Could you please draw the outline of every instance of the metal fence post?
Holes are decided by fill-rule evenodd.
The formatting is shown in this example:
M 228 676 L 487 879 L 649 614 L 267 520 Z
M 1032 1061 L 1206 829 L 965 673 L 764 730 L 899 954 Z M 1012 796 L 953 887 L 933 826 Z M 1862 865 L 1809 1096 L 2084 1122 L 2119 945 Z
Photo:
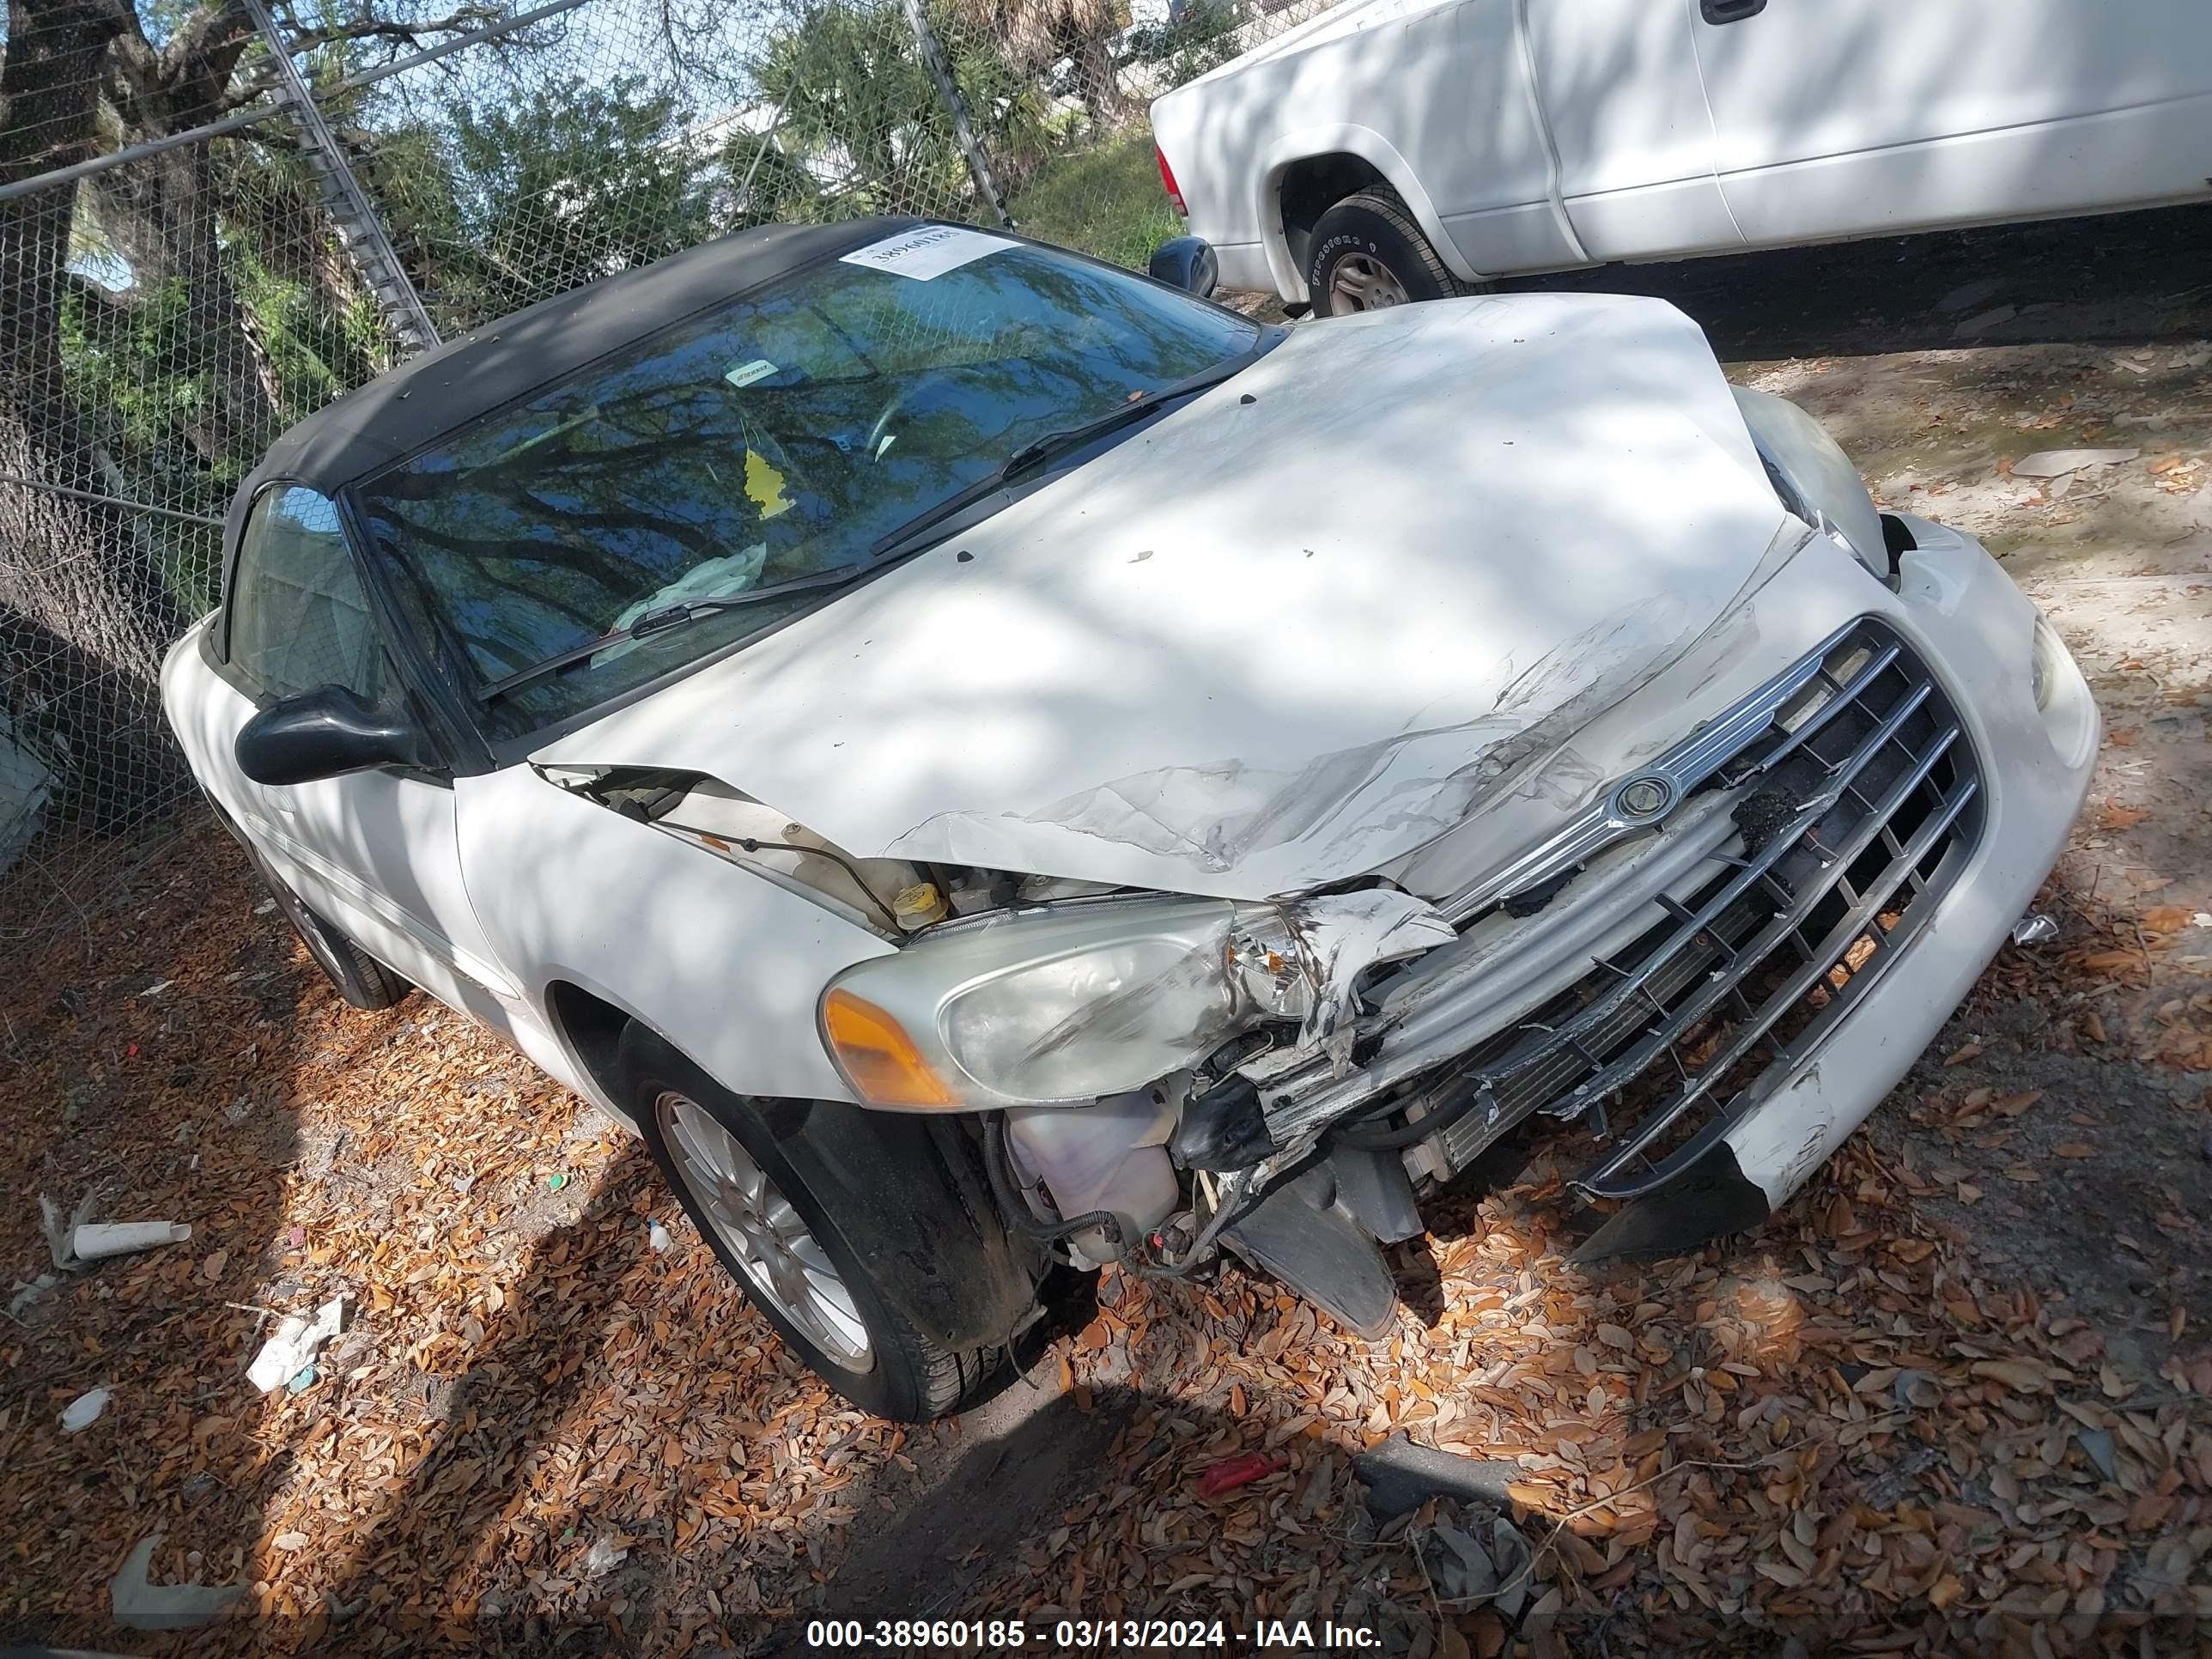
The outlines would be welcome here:
M 279 73 L 278 96 L 297 112 L 307 144 L 307 154 L 324 185 L 326 205 L 339 237 L 385 310 L 403 345 L 419 351 L 439 344 L 440 337 L 422 299 L 392 245 L 374 206 L 356 179 L 346 155 L 329 129 L 263 0 L 245 0 Z
M 981 198 L 998 223 L 1012 228 L 1013 222 L 1005 208 L 986 153 L 975 131 L 949 62 L 925 15 L 921 0 L 900 0 L 915 36 L 921 61 L 951 118 L 956 138 Z

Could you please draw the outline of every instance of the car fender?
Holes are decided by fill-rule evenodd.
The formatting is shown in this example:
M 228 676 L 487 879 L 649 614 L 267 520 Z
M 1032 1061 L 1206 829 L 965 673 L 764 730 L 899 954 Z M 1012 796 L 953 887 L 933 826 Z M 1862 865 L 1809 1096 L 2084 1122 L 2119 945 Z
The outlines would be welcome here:
M 735 865 L 554 785 L 527 764 L 457 781 L 461 869 L 472 906 L 499 960 L 552 1030 L 561 1030 L 551 988 L 571 982 L 648 1026 L 733 1092 L 751 1096 L 852 1101 L 817 1036 L 816 1006 L 823 987 L 842 968 L 894 948 L 887 939 Z M 629 1103 L 607 1098 L 609 1085 L 594 1079 L 593 1099 L 629 1118 Z M 593 1073 L 580 1054 L 571 1054 L 570 1073 Z
M 1254 210 L 1277 292 L 1292 302 L 1308 298 L 1304 276 L 1291 257 L 1280 207 L 1283 177 L 1297 162 L 1334 154 L 1353 154 L 1376 168 L 1398 195 L 1443 262 L 1462 280 L 1480 281 L 1483 276 L 1456 248 L 1429 195 L 1402 155 L 1382 134 L 1357 123 L 1307 126 L 1279 137 L 1268 146 L 1258 171 Z
M 548 1070 L 588 1081 L 590 1097 L 630 1120 L 634 1108 L 563 1028 L 551 996 L 556 981 L 575 985 L 642 1024 L 724 1087 L 752 1098 L 813 1186 L 843 1213 L 866 1217 L 870 1236 L 908 1241 L 874 1264 L 878 1288 L 908 1319 L 951 1347 L 1007 1340 L 1035 1306 L 1033 1263 L 992 1206 L 972 1135 L 954 1120 L 869 1111 L 856 1106 L 816 1036 L 815 1006 L 822 987 L 842 968 L 893 949 L 888 941 L 742 868 L 554 785 L 525 765 L 461 782 L 462 866 L 478 917 L 512 973 L 526 982 L 568 1063 Z

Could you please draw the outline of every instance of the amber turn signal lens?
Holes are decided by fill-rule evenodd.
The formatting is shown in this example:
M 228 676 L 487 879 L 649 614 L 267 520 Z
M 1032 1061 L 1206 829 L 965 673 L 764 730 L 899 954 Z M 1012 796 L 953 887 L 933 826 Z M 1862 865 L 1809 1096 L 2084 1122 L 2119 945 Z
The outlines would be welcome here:
M 844 1077 L 864 1102 L 875 1105 L 911 1107 L 957 1107 L 962 1103 L 949 1090 L 898 1022 L 882 1008 L 845 990 L 832 990 L 821 1007 L 824 1042 Z

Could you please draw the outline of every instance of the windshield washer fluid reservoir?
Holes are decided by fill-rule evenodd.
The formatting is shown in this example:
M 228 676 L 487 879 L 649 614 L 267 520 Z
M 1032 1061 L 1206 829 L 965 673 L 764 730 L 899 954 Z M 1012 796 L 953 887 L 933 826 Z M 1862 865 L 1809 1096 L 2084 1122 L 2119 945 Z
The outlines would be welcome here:
M 1110 1097 L 1088 1107 L 1009 1109 L 1006 1115 L 1008 1144 L 1018 1175 L 1027 1180 L 1042 1179 L 1062 1217 L 1104 1209 L 1121 1219 L 1125 1240 L 1135 1242 L 1167 1218 L 1176 1206 L 1180 1188 L 1164 1145 L 1177 1121 L 1176 1107 L 1156 1102 L 1148 1090 Z M 1120 1255 L 1097 1229 L 1073 1237 L 1069 1245 L 1096 1261 Z

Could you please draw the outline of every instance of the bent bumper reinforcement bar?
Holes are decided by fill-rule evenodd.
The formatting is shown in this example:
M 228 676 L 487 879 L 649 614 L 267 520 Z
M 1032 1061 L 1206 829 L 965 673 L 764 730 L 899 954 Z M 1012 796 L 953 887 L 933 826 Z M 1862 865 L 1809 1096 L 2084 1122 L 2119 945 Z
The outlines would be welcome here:
M 1444 1114 L 1435 1140 L 1449 1166 L 1461 1169 L 1534 1111 L 1585 1121 L 1602 1149 L 1577 1183 L 1595 1196 L 1626 1200 L 1657 1191 L 1690 1169 L 1773 1077 L 1786 1075 L 1854 1008 L 1932 915 L 1941 889 L 1969 857 L 1980 829 L 1981 776 L 1960 720 L 1911 648 L 1882 622 L 1855 622 L 1766 686 L 1705 726 L 1650 770 L 1676 784 L 1669 816 L 1697 789 L 1729 790 L 1735 828 L 1705 856 L 1711 872 L 1644 896 L 1654 920 L 1625 947 L 1590 957 L 1590 970 L 1416 1082 L 1408 1110 Z M 1625 837 L 1614 823 L 1623 785 L 1541 853 L 1581 835 L 1598 847 Z M 1485 884 L 1494 899 L 1579 869 L 1552 857 L 1521 860 L 1519 884 Z M 1574 903 L 1572 879 L 1553 903 Z M 1265 1085 L 1279 1103 L 1287 1079 Z M 1480 995 L 1480 980 L 1455 994 Z M 1388 1060 L 1387 1033 L 1374 1059 Z

